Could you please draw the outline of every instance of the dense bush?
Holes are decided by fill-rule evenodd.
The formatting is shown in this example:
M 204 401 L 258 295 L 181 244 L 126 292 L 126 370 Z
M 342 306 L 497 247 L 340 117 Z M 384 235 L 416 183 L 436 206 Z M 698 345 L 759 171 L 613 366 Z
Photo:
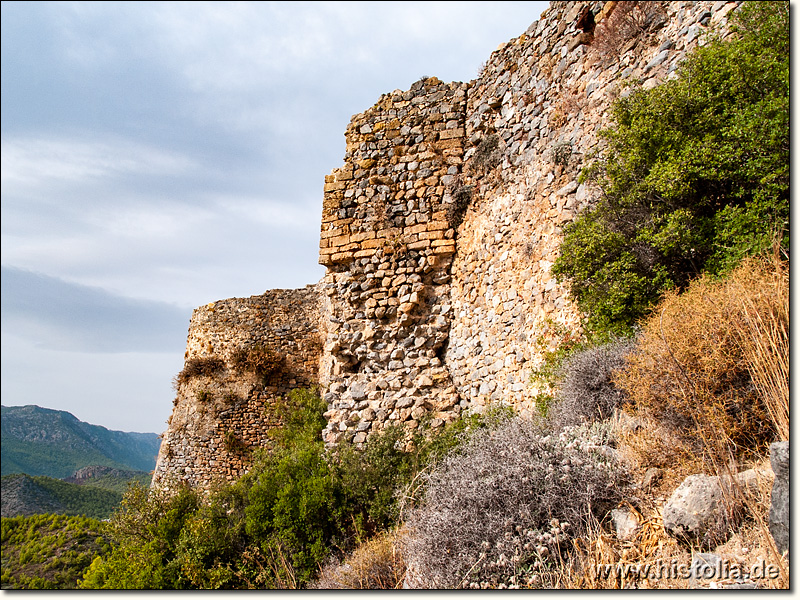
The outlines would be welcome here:
M 560 382 L 554 403 L 549 412 L 548 417 L 554 430 L 558 431 L 564 427 L 609 418 L 624 399 L 624 393 L 613 384 L 612 377 L 614 371 L 624 367 L 626 354 L 633 350 L 634 344 L 630 339 L 621 338 L 604 345 L 597 346 L 576 352 L 568 357 L 559 370 Z
M 637 413 L 658 423 L 669 434 L 662 438 L 650 435 L 648 430 L 641 431 L 638 445 L 632 440 L 646 463 L 674 468 L 673 457 L 676 451 L 687 452 L 690 459 L 709 470 L 726 462 L 731 455 L 739 458 L 766 453 L 768 443 L 775 440 L 779 427 L 769 416 L 768 404 L 774 404 L 784 415 L 788 435 L 788 268 L 785 264 L 750 259 L 721 281 L 705 276 L 693 283 L 684 294 L 668 293 L 651 318 L 645 322 L 635 352 L 628 355 L 626 367 L 615 376 L 615 383 L 625 391 Z M 759 334 L 749 326 L 752 321 L 763 323 L 765 334 L 775 331 L 775 344 L 757 343 Z M 759 388 L 754 384 L 754 374 L 770 369 L 774 365 L 773 385 Z
M 83 589 L 179 589 L 188 587 L 188 580 L 182 575 L 178 549 L 181 532 L 187 519 L 200 507 L 200 497 L 184 486 L 172 494 L 162 491 L 151 491 L 134 484 L 124 497 L 120 509 L 112 516 L 106 533 L 115 545 L 113 551 L 105 556 L 95 558 L 80 584 Z
M 545 435 L 537 424 L 510 418 L 497 427 L 477 432 L 461 451 L 447 457 L 427 478 L 428 486 L 423 504 L 414 511 L 407 523 L 410 533 L 405 545 L 405 557 L 415 586 L 435 588 L 522 586 L 540 587 L 547 584 L 546 573 L 566 558 L 571 539 L 584 533 L 591 515 L 601 516 L 616 505 L 624 491 L 624 474 L 608 457 L 608 433 L 604 426 L 569 428 L 556 435 Z
M 649 90 L 637 90 L 613 106 L 614 126 L 603 133 L 609 144 L 603 158 L 584 173 L 603 190 L 599 203 L 565 228 L 561 252 L 552 269 L 559 279 L 569 281 L 571 293 L 587 316 L 587 328 L 597 331 L 625 332 L 648 311 L 666 290 L 676 287 L 683 289 L 699 272 L 724 273 L 746 256 L 761 253 L 777 235 L 787 252 L 789 239 L 789 45 L 788 2 L 747 2 L 733 15 L 737 36 L 714 41 L 692 53 L 682 65 L 677 78 Z

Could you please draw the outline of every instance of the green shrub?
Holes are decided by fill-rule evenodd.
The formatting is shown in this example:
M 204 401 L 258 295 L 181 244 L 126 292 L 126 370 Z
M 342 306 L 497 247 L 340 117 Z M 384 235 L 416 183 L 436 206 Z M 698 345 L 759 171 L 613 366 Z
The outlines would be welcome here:
M 565 228 L 561 254 L 551 269 L 560 280 L 569 282 L 571 293 L 586 316 L 588 330 L 627 333 L 637 319 L 645 316 L 667 289 L 685 288 L 691 278 L 704 271 L 718 274 L 730 270 L 745 256 L 757 254 L 770 247 L 776 234 L 788 252 L 789 230 L 789 55 L 788 2 L 747 2 L 733 15 L 738 37 L 726 40 L 715 40 L 691 54 L 679 69 L 679 77 L 649 90 L 637 90 L 613 105 L 614 126 L 603 133 L 609 144 L 602 160 L 586 170 L 584 175 L 598 184 L 603 192 L 598 204 Z
M 112 515 L 107 532 L 115 544 L 113 551 L 107 555 L 96 559 L 86 573 L 80 587 L 87 589 L 181 589 L 189 586 L 190 582 L 182 575 L 177 553 L 181 532 L 187 519 L 199 509 L 200 496 L 183 485 L 171 493 L 160 490 L 149 491 L 138 485 L 132 485 L 124 497 L 120 508 Z

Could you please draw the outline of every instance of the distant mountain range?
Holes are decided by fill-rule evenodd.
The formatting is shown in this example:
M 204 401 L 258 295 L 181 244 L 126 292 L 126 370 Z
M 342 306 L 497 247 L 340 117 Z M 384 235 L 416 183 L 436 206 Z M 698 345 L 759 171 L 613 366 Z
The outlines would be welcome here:
M 68 412 L 28 405 L 22 406 L 0 407 L 1 435 L 0 439 L 2 475 L 17 473 L 63 479 L 71 476 L 84 466 L 103 466 L 117 469 L 149 472 L 154 469 L 161 440 L 157 434 L 113 431 L 104 427 L 83 422 Z

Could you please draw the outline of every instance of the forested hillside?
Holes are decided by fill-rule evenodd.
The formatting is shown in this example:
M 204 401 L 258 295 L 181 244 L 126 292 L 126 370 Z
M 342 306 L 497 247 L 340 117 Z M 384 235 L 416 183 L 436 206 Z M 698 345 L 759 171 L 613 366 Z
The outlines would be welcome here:
M 92 465 L 100 465 L 114 468 L 149 472 L 153 469 L 161 440 L 156 433 L 133 433 L 109 430 L 104 427 L 83 422 L 67 412 L 30 405 L 5 407 L 1 408 L 2 446 L 2 475 L 21 473 L 59 478 L 69 477 L 80 468 Z

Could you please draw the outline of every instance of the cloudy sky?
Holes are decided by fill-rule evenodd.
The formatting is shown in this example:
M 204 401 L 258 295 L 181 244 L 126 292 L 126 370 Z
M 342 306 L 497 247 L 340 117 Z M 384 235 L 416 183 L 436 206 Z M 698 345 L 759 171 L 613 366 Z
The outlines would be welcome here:
M 434 75 L 445 81 L 474 79 L 481 65 L 499 44 L 524 32 L 548 4 L 544 2 L 47 2 L 2 2 L 2 404 L 32 404 L 69 411 L 82 420 L 125 431 L 163 431 L 172 406 L 171 377 L 181 369 L 191 308 L 219 299 L 254 295 L 273 288 L 294 288 L 318 281 L 324 272 L 316 259 L 324 175 L 342 164 L 345 129 L 351 116 L 370 107 L 382 93 L 407 88 L 420 77 Z

